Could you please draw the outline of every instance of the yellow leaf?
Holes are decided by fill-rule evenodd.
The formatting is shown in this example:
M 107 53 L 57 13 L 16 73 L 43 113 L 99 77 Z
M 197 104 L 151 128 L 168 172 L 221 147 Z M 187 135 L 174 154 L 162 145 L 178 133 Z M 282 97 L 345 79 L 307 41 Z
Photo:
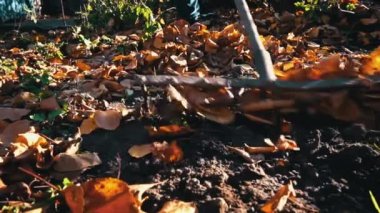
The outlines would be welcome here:
M 144 144 L 142 145 L 135 145 L 131 147 L 128 151 L 128 152 L 132 157 L 137 158 L 141 158 L 153 152 L 153 145 L 151 144 Z

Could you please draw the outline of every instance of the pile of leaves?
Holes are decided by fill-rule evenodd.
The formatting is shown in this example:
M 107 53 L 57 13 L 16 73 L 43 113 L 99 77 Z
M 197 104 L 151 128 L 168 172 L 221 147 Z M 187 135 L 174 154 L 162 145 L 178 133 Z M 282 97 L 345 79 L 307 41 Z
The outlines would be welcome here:
M 118 179 L 110 178 L 96 178 L 77 184 L 70 183 L 58 187 L 65 176 L 78 181 L 82 172 L 103 162 L 95 152 L 84 152 L 79 149 L 83 137 L 99 130 L 114 131 L 127 120 L 140 120 L 149 121 L 146 129 L 154 142 L 130 147 L 129 153 L 132 157 L 141 158 L 150 154 L 163 164 L 170 164 L 183 160 L 183 151 L 176 141 L 157 139 L 167 135 L 174 136 L 187 134 L 194 131 L 187 124 L 187 119 L 206 119 L 221 124 L 232 124 L 237 116 L 242 116 L 253 122 L 271 126 L 281 126 L 283 134 L 290 135 L 285 122 L 278 122 L 284 114 L 305 111 L 311 114 L 324 114 L 343 121 L 359 121 L 375 126 L 379 108 L 378 85 L 373 85 L 370 79 L 380 73 L 380 47 L 375 48 L 370 52 L 341 50 L 334 46 L 347 38 L 334 26 L 328 24 L 332 21 L 322 18 L 324 25 L 312 26 L 302 14 L 281 13 L 275 14 L 266 8 L 256 8 L 253 12 L 264 46 L 272 56 L 276 76 L 281 80 L 294 81 L 310 81 L 341 78 L 360 79 L 366 87 L 351 93 L 347 90 L 302 91 L 298 90 L 277 91 L 265 88 L 232 88 L 224 86 L 207 85 L 201 88 L 193 85 L 193 79 L 210 79 L 214 77 L 241 79 L 259 79 L 260 75 L 251 64 L 254 60 L 243 27 L 236 23 L 231 23 L 209 27 L 200 23 L 190 24 L 183 20 L 178 20 L 156 31 L 151 39 L 146 40 L 146 35 L 139 29 L 126 30 L 109 35 L 84 35 L 79 27 L 70 31 L 52 30 L 45 34 L 35 32 L 5 35 L 0 47 L 1 90 L 0 95 L 0 136 L 1 196 L 7 199 L 4 210 L 31 209 L 42 201 L 49 200 L 49 205 L 45 205 L 40 209 L 51 208 L 56 204 L 60 210 L 67 208 L 74 212 L 104 212 L 114 209 L 128 209 L 132 212 L 141 212 L 142 192 L 161 183 L 142 185 L 130 185 Z M 296 141 L 281 135 L 276 143 L 266 140 L 268 147 L 229 147 L 230 151 L 239 155 L 249 162 L 254 162 L 249 154 L 299 151 Z M 291 182 L 281 187 L 271 200 L 260 209 L 264 212 L 273 212 L 283 208 L 287 200 L 296 202 L 293 186 Z M 172 212 L 176 209 L 184 209 L 188 212 L 196 212 L 195 204 L 175 200 L 163 205 L 161 212 Z M 190 77 L 181 85 L 163 81 L 164 86 L 153 86 L 155 77 L 168 75 L 174 77 Z M 358 33 L 363 37 L 359 42 L 369 45 L 378 37 L 379 31 Z M 359 20 L 363 26 L 380 24 L 377 13 Z M 136 76 L 153 77 L 153 81 L 143 84 L 136 80 Z M 146 16 L 147 12 L 141 11 L 138 15 Z

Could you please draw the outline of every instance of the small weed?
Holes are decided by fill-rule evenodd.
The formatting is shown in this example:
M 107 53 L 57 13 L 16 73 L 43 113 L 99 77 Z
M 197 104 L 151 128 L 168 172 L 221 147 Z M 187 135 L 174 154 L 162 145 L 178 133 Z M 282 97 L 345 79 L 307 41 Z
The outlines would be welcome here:
M 148 38 L 152 36 L 156 30 L 161 28 L 160 24 L 154 17 L 153 11 L 147 6 L 146 1 L 118 0 L 89 0 L 87 5 L 84 10 L 81 14 L 83 18 L 84 22 L 84 26 L 91 29 L 119 27 L 120 28 L 125 26 L 130 27 L 137 25 L 141 25 L 144 31 L 144 38 Z
M 36 51 L 49 60 L 50 59 L 58 58 L 59 59 L 63 59 L 64 56 L 63 55 L 60 49 L 62 45 L 63 44 L 58 45 L 52 42 L 44 44 L 44 43 L 37 42 L 36 47 Z
M 303 11 L 308 15 L 312 17 L 316 16 L 321 12 L 325 12 L 333 7 L 341 9 L 341 6 L 345 6 L 343 7 L 348 11 L 352 11 L 356 9 L 356 7 L 357 1 L 353 0 L 345 1 L 344 2 L 340 0 L 301 0 L 294 3 L 294 5 L 299 9 Z

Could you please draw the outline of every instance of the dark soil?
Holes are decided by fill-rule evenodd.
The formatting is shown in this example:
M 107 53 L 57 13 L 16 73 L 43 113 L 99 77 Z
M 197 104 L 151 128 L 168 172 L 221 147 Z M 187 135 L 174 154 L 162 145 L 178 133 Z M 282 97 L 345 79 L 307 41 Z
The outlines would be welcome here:
M 204 121 L 197 127 L 197 131 L 191 135 L 176 139 L 184 151 L 184 158 L 181 162 L 174 164 L 166 164 L 158 161 L 152 157 L 137 159 L 131 158 L 127 152 L 128 148 L 135 144 L 146 143 L 150 140 L 141 123 L 135 122 L 128 122 L 113 132 L 99 131 L 84 138 L 83 149 L 98 152 L 103 160 L 102 166 L 95 168 L 88 172 L 86 176 L 117 176 L 121 171 L 121 178 L 130 184 L 159 182 L 166 181 L 145 193 L 148 197 L 143 206 L 143 210 L 150 212 L 155 212 L 160 209 L 165 201 L 176 199 L 196 202 L 200 212 L 258 212 L 261 206 L 274 195 L 281 185 L 285 184 L 292 180 L 295 184 L 298 203 L 287 202 L 284 212 L 375 212 L 368 191 L 371 190 L 379 199 L 380 195 L 380 151 L 372 145 L 379 143 L 380 139 L 376 131 L 367 131 L 363 125 L 345 125 L 339 124 L 319 125 L 309 119 L 302 121 L 294 121 L 294 126 L 291 138 L 296 140 L 301 150 L 297 152 L 252 156 L 256 163 L 248 163 L 241 157 L 226 150 L 226 145 L 235 146 L 241 146 L 245 143 L 252 146 L 265 146 L 263 141 L 267 132 L 275 132 L 260 126 L 239 122 L 229 126 L 222 126 Z M 279 160 L 285 160 L 286 165 L 279 165 Z

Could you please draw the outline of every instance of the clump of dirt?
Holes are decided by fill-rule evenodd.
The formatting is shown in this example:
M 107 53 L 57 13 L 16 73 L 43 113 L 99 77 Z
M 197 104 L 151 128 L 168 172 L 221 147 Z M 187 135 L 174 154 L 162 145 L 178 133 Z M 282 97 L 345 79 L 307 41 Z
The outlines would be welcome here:
M 134 122 L 125 124 L 121 129 L 108 135 L 101 131 L 84 138 L 83 149 L 98 152 L 103 159 L 103 165 L 89 171 L 86 175 L 107 176 L 116 176 L 120 173 L 122 179 L 131 184 L 138 183 L 163 182 L 158 186 L 150 190 L 146 194 L 148 198 L 143 205 L 143 209 L 148 212 L 155 212 L 160 209 L 165 201 L 176 199 L 196 202 L 200 212 L 258 212 L 261 206 L 272 197 L 279 187 L 291 181 L 295 184 L 298 203 L 287 202 L 284 212 L 370 212 L 374 211 L 368 192 L 370 190 L 376 195 L 380 196 L 380 152 L 372 145 L 380 141 L 380 137 L 374 132 L 368 131 L 361 125 L 341 126 L 308 126 L 296 121 L 291 137 L 296 140 L 301 150 L 297 152 L 281 153 L 252 156 L 256 163 L 248 163 L 241 157 L 227 151 L 226 146 L 241 146 L 245 143 L 251 146 L 263 146 L 266 131 L 250 124 L 241 123 L 228 126 L 221 126 L 207 122 L 203 122 L 192 135 L 176 139 L 184 152 L 184 158 L 181 162 L 174 164 L 165 164 L 151 157 L 136 159 L 129 156 L 127 152 L 128 148 L 135 144 L 146 143 L 149 139 L 141 123 Z

